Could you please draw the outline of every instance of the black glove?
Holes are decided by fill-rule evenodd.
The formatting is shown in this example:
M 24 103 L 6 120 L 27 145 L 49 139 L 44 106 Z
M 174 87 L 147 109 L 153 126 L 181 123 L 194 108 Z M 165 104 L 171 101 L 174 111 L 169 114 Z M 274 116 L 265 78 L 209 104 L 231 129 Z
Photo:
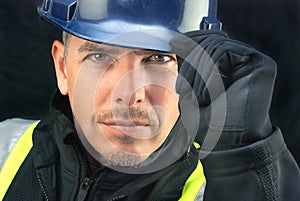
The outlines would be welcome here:
M 170 42 L 173 52 L 177 55 L 179 63 L 179 74 L 176 85 L 176 89 L 180 96 L 179 100 L 181 119 L 185 128 L 191 136 L 196 134 L 196 141 L 208 148 L 216 145 L 215 149 L 227 149 L 252 143 L 267 137 L 272 133 L 272 127 L 269 117 L 269 112 L 276 73 L 276 63 L 270 58 L 247 45 L 229 38 L 225 32 L 219 31 L 196 31 L 190 32 L 175 39 Z

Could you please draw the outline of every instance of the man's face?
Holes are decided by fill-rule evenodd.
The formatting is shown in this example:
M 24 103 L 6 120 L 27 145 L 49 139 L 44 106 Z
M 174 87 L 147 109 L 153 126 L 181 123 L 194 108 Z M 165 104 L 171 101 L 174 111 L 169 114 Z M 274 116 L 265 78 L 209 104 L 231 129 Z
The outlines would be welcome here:
M 109 165 L 132 166 L 136 165 L 144 160 L 162 145 L 175 123 L 179 115 L 178 106 L 178 97 L 175 91 L 175 83 L 177 75 L 177 60 L 174 54 L 119 47 L 95 43 L 71 36 L 68 45 L 65 61 L 63 59 L 64 46 L 57 41 L 54 42 L 52 52 L 55 63 L 59 89 L 63 95 L 68 95 L 73 113 L 75 125 L 80 138 L 87 149 L 91 148 L 95 150 L 90 152 L 97 159 L 97 156 L 92 152 L 97 152 L 101 157 L 100 161 Z

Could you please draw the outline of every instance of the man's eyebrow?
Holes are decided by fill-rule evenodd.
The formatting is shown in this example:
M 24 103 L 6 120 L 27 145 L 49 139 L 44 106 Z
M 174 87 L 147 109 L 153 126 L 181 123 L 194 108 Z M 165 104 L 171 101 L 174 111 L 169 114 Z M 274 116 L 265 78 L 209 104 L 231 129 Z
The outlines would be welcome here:
M 85 43 L 79 46 L 78 51 L 79 53 L 90 52 L 102 52 L 114 54 L 118 54 L 120 51 L 121 50 L 117 47 L 110 46 L 106 45 L 98 44 L 89 42 L 85 42 Z
M 82 53 L 80 52 L 89 52 L 94 51 L 98 46 L 99 48 L 99 45 L 88 42 L 85 42 L 85 43 L 79 46 L 78 51 L 78 52 Z
M 94 52 L 101 52 L 114 55 L 121 55 L 126 54 L 132 52 L 136 54 L 136 55 L 140 55 L 159 54 L 165 54 L 170 55 L 172 54 L 158 51 L 149 50 L 135 49 L 131 49 L 119 47 L 117 46 L 107 45 L 99 43 L 95 43 L 89 42 L 88 41 L 79 46 L 78 51 L 79 53 Z

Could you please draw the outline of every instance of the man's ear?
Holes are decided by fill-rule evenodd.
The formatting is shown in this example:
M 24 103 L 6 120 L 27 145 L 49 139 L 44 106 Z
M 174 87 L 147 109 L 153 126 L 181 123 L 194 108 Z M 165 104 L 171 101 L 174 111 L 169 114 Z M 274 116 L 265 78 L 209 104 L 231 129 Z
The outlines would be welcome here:
M 64 46 L 60 41 L 56 40 L 53 43 L 52 47 L 52 51 L 51 51 L 55 67 L 57 81 L 58 87 L 61 93 L 61 94 L 66 95 L 68 94 L 67 70 L 66 67 L 64 60 Z

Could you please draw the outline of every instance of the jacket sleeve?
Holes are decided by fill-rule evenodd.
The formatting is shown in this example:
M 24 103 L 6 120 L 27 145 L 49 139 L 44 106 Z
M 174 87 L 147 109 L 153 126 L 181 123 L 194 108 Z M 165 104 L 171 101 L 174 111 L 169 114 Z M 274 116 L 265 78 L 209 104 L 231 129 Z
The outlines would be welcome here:
M 205 158 L 201 160 L 203 165 L 205 174 L 207 181 L 204 196 L 204 201 L 284 201 L 300 201 L 300 173 L 299 168 L 293 157 L 287 148 L 280 130 L 276 127 L 273 134 L 268 138 L 246 146 L 234 149 L 223 151 L 213 151 Z

